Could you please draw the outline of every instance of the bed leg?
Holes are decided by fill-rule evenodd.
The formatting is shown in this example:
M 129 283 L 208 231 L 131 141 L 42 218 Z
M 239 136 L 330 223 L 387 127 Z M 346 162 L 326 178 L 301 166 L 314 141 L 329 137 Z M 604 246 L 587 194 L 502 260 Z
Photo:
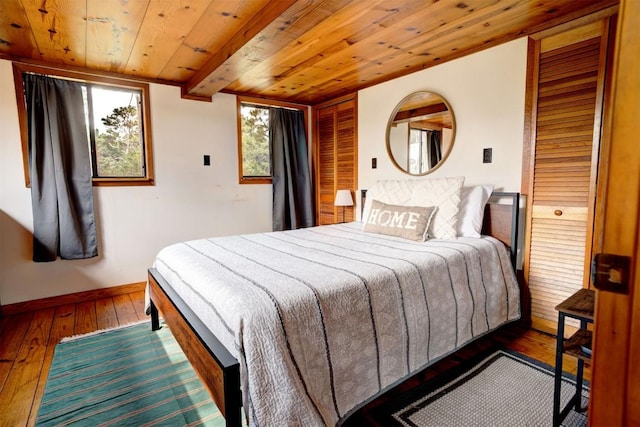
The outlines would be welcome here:
M 225 427 L 242 427 L 242 393 L 240 389 L 240 378 L 239 365 L 237 364 L 224 372 L 225 418 Z
M 150 304 L 151 328 L 153 332 L 160 329 L 159 317 L 159 313 L 157 308 L 153 302 L 151 300 Z
M 227 414 L 227 416 L 225 419 L 225 426 L 230 427 L 240 427 L 242 426 L 242 422 L 241 407 L 236 407 L 238 408 L 233 408 L 233 410 Z

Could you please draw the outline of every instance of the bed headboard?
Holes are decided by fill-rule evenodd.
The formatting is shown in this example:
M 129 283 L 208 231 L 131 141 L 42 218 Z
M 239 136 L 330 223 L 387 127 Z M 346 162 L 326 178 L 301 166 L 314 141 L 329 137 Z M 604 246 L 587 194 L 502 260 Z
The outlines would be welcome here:
M 519 244 L 518 238 L 520 226 L 519 222 L 520 200 L 520 193 L 514 192 L 493 192 L 485 208 L 485 211 L 482 230 L 482 234 L 492 236 L 503 242 L 510 249 L 511 261 L 515 270 L 517 259 L 517 252 Z M 361 218 L 366 198 L 367 189 L 361 190 Z
M 519 222 L 520 200 L 520 193 L 514 192 L 493 192 L 490 197 L 489 201 L 485 207 L 485 212 L 483 221 L 482 234 L 492 236 L 501 241 L 510 248 L 511 260 L 514 267 L 516 266 L 517 254 L 519 243 L 518 239 L 520 226 Z

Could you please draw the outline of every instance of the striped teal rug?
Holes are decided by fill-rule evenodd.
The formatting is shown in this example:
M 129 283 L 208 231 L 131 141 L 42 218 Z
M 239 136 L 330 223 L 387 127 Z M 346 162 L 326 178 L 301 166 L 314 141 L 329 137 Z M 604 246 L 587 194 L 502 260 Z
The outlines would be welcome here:
M 57 345 L 36 422 L 38 426 L 80 425 L 85 426 L 155 426 L 178 426 L 187 425 L 224 426 L 223 418 L 167 327 L 153 333 L 148 322 L 70 339 Z

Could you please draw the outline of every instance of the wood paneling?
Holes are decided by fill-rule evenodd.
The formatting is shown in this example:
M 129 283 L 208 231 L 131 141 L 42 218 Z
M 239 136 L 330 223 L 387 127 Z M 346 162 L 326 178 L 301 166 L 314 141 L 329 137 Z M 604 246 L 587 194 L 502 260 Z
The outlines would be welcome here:
M 528 183 L 531 203 L 528 207 L 527 228 L 528 232 L 525 259 L 525 278 L 531 292 L 532 315 L 534 319 L 546 321 L 541 323 L 534 320 L 534 324 L 554 324 L 557 318 L 555 306 L 581 288 L 589 286 L 589 262 L 591 255 L 593 220 L 598 162 L 606 55 L 608 19 L 602 19 L 571 30 L 538 40 L 534 56 L 534 94 L 533 123 L 530 167 L 524 169 L 529 175 L 523 181 Z
M 70 0 L 62 2 L 26 0 L 15 10 L 9 11 L 13 14 L 25 15 L 35 43 L 34 49 L 37 55 L 34 59 L 38 59 L 48 62 L 67 65 L 87 66 L 86 55 L 87 43 L 87 35 L 86 4 L 85 0 Z
M 35 39 L 25 12 L 20 0 L 4 0 L 0 2 L 0 52 L 17 57 L 27 58 L 40 59 Z
M 83 0 L 81 4 L 76 6 L 82 12 L 84 6 L 86 10 L 85 25 L 77 27 L 79 30 L 86 31 L 86 38 L 91 41 L 85 43 L 85 66 L 88 68 L 122 73 L 126 71 L 126 66 L 140 32 L 140 27 L 145 20 L 145 15 L 148 11 L 148 6 L 146 2 L 139 1 L 119 2 L 110 1 L 88 2 Z M 107 55 L 108 61 L 104 60 Z
M 335 165 L 336 175 L 336 191 L 340 189 L 350 189 L 354 203 L 354 206 L 344 208 L 345 213 L 344 222 L 350 222 L 355 220 L 355 207 L 357 184 L 357 138 L 356 134 L 357 124 L 356 100 L 343 102 L 336 105 L 337 133 L 337 137 L 335 145 L 336 161 Z M 342 222 L 342 206 L 338 210 L 338 222 Z
M 635 0 L 622 0 L 613 60 L 613 84 L 610 113 L 605 121 L 604 141 L 609 141 L 609 149 L 603 151 L 602 162 L 609 167 L 601 178 L 599 188 L 601 196 L 598 202 L 598 219 L 603 225 L 603 252 L 631 257 L 630 285 L 629 294 L 619 294 L 603 291 L 597 291 L 592 390 L 592 396 L 589 406 L 589 420 L 591 426 L 608 425 L 640 426 L 640 364 L 637 359 L 640 352 L 640 232 L 640 145 L 637 140 L 640 133 L 640 78 L 640 40 L 638 29 L 640 18 L 640 3 Z
M 539 0 L 535 2 L 519 0 L 442 0 L 438 1 L 406 0 L 184 0 L 123 1 L 119 0 L 3 0 L 0 4 L 0 57 L 102 73 L 111 73 L 180 85 L 183 98 L 206 100 L 219 91 L 314 105 L 351 93 L 363 88 L 426 68 L 596 13 L 616 7 L 618 0 Z
M 317 148 L 317 176 L 316 180 L 317 196 L 317 213 L 318 217 L 317 221 L 317 225 L 331 224 L 335 222 L 336 209 L 334 202 L 336 183 L 335 152 L 336 128 L 335 111 L 332 107 L 331 108 L 319 109 L 316 116 L 317 132 L 316 144 Z
M 343 222 L 343 208 L 334 206 L 336 191 L 340 189 L 347 189 L 351 191 L 354 205 L 356 201 L 357 179 L 357 104 L 355 94 L 338 100 L 334 103 L 317 107 L 314 114 L 316 126 L 315 148 L 317 224 L 322 225 Z M 355 206 L 344 208 L 344 221 L 349 222 L 355 220 Z
M 196 71 L 196 66 L 186 67 L 181 65 L 200 56 L 200 61 L 204 60 L 202 53 L 198 54 L 197 47 L 213 41 L 208 40 L 204 41 L 191 39 L 185 40 L 184 34 L 189 34 L 192 28 L 196 28 L 198 22 L 209 14 L 218 18 L 226 23 L 234 18 L 214 13 L 211 0 L 190 0 L 188 5 L 172 0 L 161 0 L 148 3 L 146 16 L 139 25 L 139 29 L 124 70 L 126 74 L 144 75 L 171 80 L 185 79 L 191 77 Z M 225 37 L 217 32 L 202 33 L 202 37 Z M 191 49 L 180 49 L 183 44 L 193 47 Z

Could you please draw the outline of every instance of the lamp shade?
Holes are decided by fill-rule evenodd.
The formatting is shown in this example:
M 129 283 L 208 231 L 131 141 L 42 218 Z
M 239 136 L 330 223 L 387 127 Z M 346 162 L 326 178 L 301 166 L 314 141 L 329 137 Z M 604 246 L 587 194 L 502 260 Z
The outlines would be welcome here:
M 335 199 L 334 204 L 336 206 L 353 206 L 353 201 L 350 190 L 337 190 Z

